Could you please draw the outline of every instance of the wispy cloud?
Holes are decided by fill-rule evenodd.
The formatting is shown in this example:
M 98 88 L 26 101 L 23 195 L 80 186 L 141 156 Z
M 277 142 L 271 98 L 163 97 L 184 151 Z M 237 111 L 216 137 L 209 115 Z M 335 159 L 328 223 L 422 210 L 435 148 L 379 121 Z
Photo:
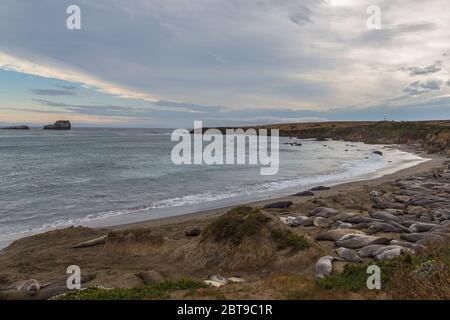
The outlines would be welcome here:
M 138 99 L 148 101 L 157 101 L 160 99 L 158 96 L 143 92 L 136 91 L 101 79 L 88 73 L 77 70 L 73 67 L 49 61 L 45 58 L 37 58 L 32 60 L 10 55 L 0 51 L 0 69 L 33 75 L 41 77 L 57 79 L 80 84 L 92 88 L 101 92 L 113 95 L 121 98 Z

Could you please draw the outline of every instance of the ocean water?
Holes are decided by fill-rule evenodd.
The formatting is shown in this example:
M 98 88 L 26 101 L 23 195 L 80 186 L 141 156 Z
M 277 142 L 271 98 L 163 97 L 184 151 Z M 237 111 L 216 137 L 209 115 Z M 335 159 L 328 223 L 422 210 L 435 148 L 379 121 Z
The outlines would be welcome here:
M 391 172 L 424 161 L 421 157 L 381 146 L 335 141 L 325 142 L 280 138 L 280 168 L 278 174 L 273 176 L 262 176 L 258 167 L 249 165 L 179 166 L 172 164 L 170 156 L 173 144 L 170 140 L 171 130 L 159 129 L 76 129 L 69 131 L 48 131 L 34 129 L 27 131 L 16 131 L 0 130 L 0 238 L 9 239 L 49 229 L 71 225 L 83 225 L 102 226 L 158 218 L 270 197 L 280 196 L 321 184 L 334 184 L 345 181 L 363 179 Z M 372 153 L 376 149 L 384 151 L 384 158 Z M 302 146 L 289 146 L 288 142 L 301 142 Z

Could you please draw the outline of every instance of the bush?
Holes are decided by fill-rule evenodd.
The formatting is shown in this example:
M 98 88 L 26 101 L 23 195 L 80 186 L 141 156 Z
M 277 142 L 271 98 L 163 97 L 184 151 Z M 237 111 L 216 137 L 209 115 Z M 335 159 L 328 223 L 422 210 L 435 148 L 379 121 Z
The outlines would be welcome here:
M 239 245 L 245 237 L 251 237 L 259 235 L 264 227 L 270 220 L 270 218 L 261 213 L 259 209 L 246 206 L 240 206 L 229 211 L 225 214 L 215 220 L 206 227 L 202 237 L 203 240 L 211 238 L 216 242 L 225 241 L 229 241 L 234 245 Z
M 283 249 L 290 248 L 295 251 L 302 250 L 308 248 L 309 244 L 307 240 L 302 236 L 298 236 L 289 230 L 273 229 L 271 232 L 271 236 L 278 245 L 278 249 Z

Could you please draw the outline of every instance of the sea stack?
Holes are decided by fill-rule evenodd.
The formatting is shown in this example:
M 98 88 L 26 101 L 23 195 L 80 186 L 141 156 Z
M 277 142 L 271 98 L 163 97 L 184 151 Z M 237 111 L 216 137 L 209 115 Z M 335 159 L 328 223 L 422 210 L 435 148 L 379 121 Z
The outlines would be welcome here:
M 69 130 L 71 129 L 71 125 L 70 121 L 66 120 L 61 120 L 57 121 L 53 124 L 44 126 L 43 130 Z

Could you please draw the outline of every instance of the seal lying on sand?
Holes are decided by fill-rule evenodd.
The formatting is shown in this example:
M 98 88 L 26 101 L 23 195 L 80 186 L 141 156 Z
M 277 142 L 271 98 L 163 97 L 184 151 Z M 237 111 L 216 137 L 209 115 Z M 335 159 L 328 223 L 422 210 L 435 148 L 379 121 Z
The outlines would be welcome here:
M 412 232 L 416 233 L 421 232 L 426 232 L 431 230 L 434 228 L 439 226 L 440 225 L 430 223 L 426 223 L 419 222 L 412 224 L 409 228 Z
M 442 240 L 443 238 L 444 237 L 439 234 L 426 232 L 422 233 L 415 233 L 403 234 L 399 237 L 403 240 L 405 240 L 411 242 L 417 242 L 419 241 L 431 239 L 432 240 Z
M 324 256 L 318 260 L 315 266 L 315 275 L 316 279 L 323 278 L 331 274 L 332 270 L 332 262 L 338 260 L 336 261 L 341 261 L 344 259 L 330 256 Z
M 380 237 L 358 234 L 347 234 L 342 237 L 337 241 L 335 242 L 337 246 L 342 247 L 353 249 L 360 248 L 368 245 L 375 244 L 384 244 L 389 243 L 390 239 Z
M 385 247 L 384 245 L 375 244 L 373 245 L 369 245 L 364 247 L 357 251 L 358 256 L 362 258 L 374 257 L 374 254 L 381 249 Z
M 338 248 L 336 251 L 338 255 L 346 261 L 351 262 L 363 262 L 364 260 L 358 256 L 356 252 L 354 250 L 346 248 Z
M 362 234 L 360 235 L 366 234 L 363 232 L 358 230 L 348 229 L 333 229 L 328 231 L 321 233 L 316 236 L 316 240 L 321 241 L 321 240 L 328 241 L 336 241 L 343 237 L 344 235 L 353 234 Z
M 339 211 L 333 208 L 323 207 L 318 207 L 311 211 L 311 215 L 318 217 L 321 217 L 328 218 L 335 215 L 339 213 Z
M 332 222 L 328 219 L 321 217 L 316 217 L 314 220 L 314 226 L 322 228 L 329 228 Z
M 401 255 L 405 250 L 404 248 L 400 247 L 395 247 L 397 248 L 392 248 L 384 251 L 381 253 L 376 255 L 375 258 L 377 260 L 382 261 L 386 261 L 391 260 Z
M 370 214 L 372 218 L 388 221 L 400 222 L 400 219 L 396 216 L 388 212 L 384 211 L 376 211 Z
M 41 288 L 41 286 L 37 280 L 33 279 L 29 279 L 29 280 L 22 281 L 18 281 L 13 283 L 5 289 L 10 290 L 15 290 L 20 291 L 24 293 L 29 296 L 33 296 L 36 295 Z

